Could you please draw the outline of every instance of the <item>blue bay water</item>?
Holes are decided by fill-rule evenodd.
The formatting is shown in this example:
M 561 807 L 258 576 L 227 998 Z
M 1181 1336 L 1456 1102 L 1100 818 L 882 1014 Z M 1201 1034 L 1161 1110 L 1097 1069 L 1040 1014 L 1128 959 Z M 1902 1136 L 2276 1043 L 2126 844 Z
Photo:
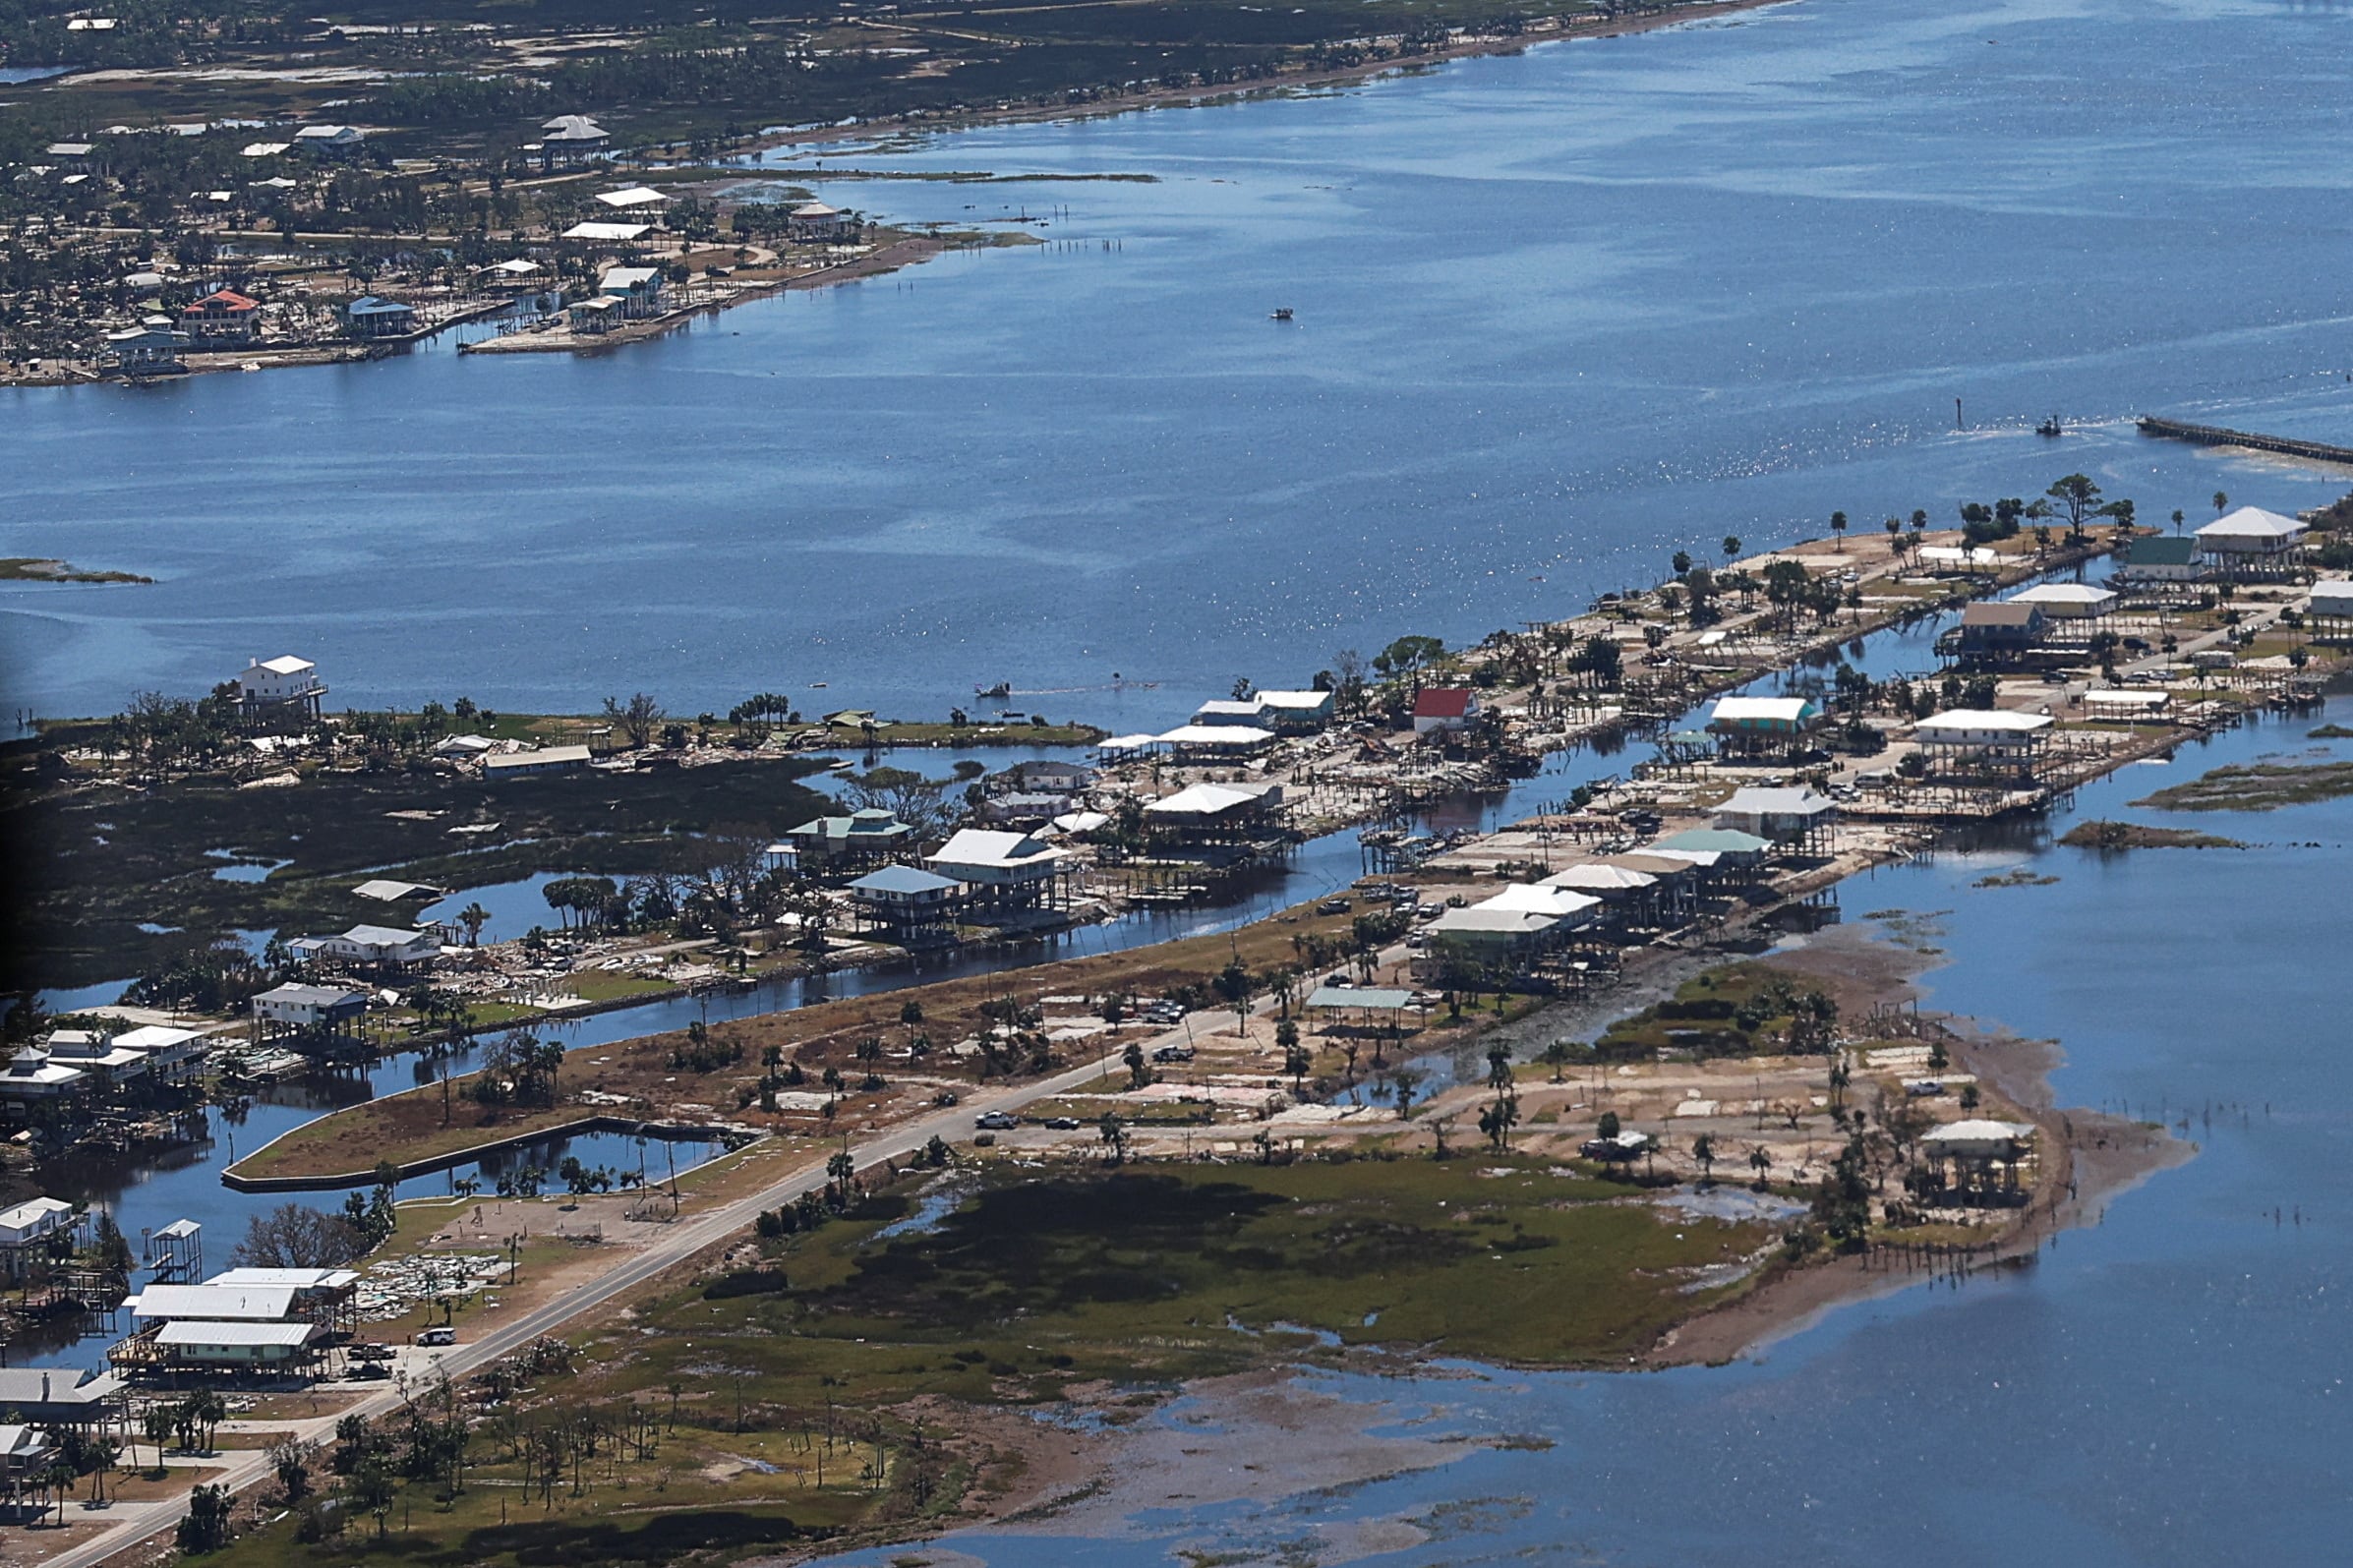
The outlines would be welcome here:
M 154 588 L 12 587 L 0 592 L 0 701 L 44 712 L 109 712 L 140 687 L 202 691 L 260 653 L 318 657 L 339 700 L 565 709 L 642 687 L 687 713 L 823 680 L 836 701 L 930 715 L 1003 677 L 1025 706 L 1123 726 L 1166 721 L 1243 673 L 1285 681 L 1412 629 L 1465 640 L 1657 574 L 1674 550 L 1817 534 L 1833 508 L 1859 520 L 2021 493 L 2080 467 L 2154 515 L 2205 515 L 2213 490 L 2286 509 L 2334 497 L 2344 481 L 2141 439 L 2126 419 L 2146 409 L 2353 437 L 2353 280 L 2347 277 L 2345 18 L 2329 9 L 2218 1 L 1803 2 L 1667 33 L 1547 47 L 1327 94 L 964 134 L 832 158 L 867 168 L 1150 174 L 1156 183 L 837 183 L 828 194 L 896 219 L 962 222 L 1061 209 L 1038 248 L 953 255 L 896 277 L 741 307 L 664 341 L 602 357 L 459 358 L 446 343 L 386 364 L 198 378 L 174 387 L 0 393 L 1 550 L 151 573 Z M 2079 433 L 2041 442 L 2029 425 L 2055 410 Z M 1158 689 L 1105 690 L 1115 671 Z
M 2108 1201 L 2091 1227 L 2063 1233 L 2031 1266 L 1852 1305 L 1731 1366 L 1631 1374 L 1533 1373 L 1455 1364 L 1435 1377 L 1315 1375 L 1317 1385 L 1370 1411 L 1375 1429 L 1423 1438 L 1547 1440 L 1553 1447 L 1477 1448 L 1452 1464 L 1269 1503 L 1147 1508 L 1110 1533 L 958 1532 L 937 1543 L 1001 1568 L 1145 1568 L 1192 1551 L 1316 1562 L 1365 1521 L 1441 1527 L 1433 1539 L 1371 1559 L 1412 1565 L 1528 1562 L 1661 1564 L 1719 1559 L 1773 1565 L 2010 1562 L 2110 1568 L 2260 1561 L 2336 1563 L 2353 1517 L 2353 1390 L 2344 1347 L 2353 1328 L 2353 1215 L 2342 1175 L 2353 1089 L 2333 985 L 2342 970 L 2341 888 L 2353 834 L 2353 799 L 2265 813 L 2165 814 L 2130 802 L 2217 765 L 2263 759 L 2353 761 L 2353 744 L 2308 740 L 2316 724 L 2353 722 L 2353 699 L 2337 697 L 2323 716 L 2260 723 L 2087 788 L 2049 832 L 2089 816 L 2193 826 L 2246 842 L 2249 849 L 2101 854 L 2035 842 L 1881 872 L 1841 888 L 1848 914 L 1904 909 L 1942 953 L 1928 1004 L 2062 1042 L 2056 1101 L 2171 1123 L 2199 1146 L 2193 1160 Z M 2059 880 L 2047 886 L 1978 889 L 1978 879 L 2022 864 Z M 882 1549 L 828 1561 L 878 1568 L 896 1554 Z
M 320 657 L 341 699 L 559 709 L 642 685 L 686 711 L 823 679 L 835 700 L 932 713 L 1004 676 L 1034 706 L 1124 726 L 1162 722 L 1244 671 L 1285 679 L 1409 629 L 1464 639 L 1653 575 L 1674 549 L 1793 538 L 1840 507 L 1858 519 L 2020 493 L 2080 467 L 2155 518 L 2222 491 L 2283 510 L 2335 498 L 2345 479 L 2141 440 L 2138 411 L 2353 440 L 2343 12 L 2259 3 L 1806 1 L 1675 33 L 1552 48 L 1325 95 L 971 134 L 855 157 L 859 167 L 1152 173 L 1157 184 L 835 185 L 828 194 L 899 218 L 972 221 L 1010 194 L 1079 246 L 954 256 L 897 278 L 742 308 L 664 342 L 598 359 L 461 359 L 441 346 L 385 365 L 202 378 L 170 389 L 0 393 L 0 551 L 151 572 L 154 589 L 0 588 L 0 701 L 49 712 L 105 711 L 146 685 L 191 691 L 285 648 Z M 1653 1375 L 1335 1380 L 1336 1388 L 1469 1435 L 1539 1433 L 1555 1442 L 1270 1507 L 1146 1519 L 1117 1540 L 964 1536 L 954 1543 L 996 1563 L 1160 1563 L 1177 1544 L 1280 1546 L 1327 1525 L 1495 1496 L 1489 1527 L 1387 1559 L 1866 1564 L 1902 1559 L 2115 1565 L 2336 1561 L 2348 1529 L 2346 1083 L 2332 1002 L 2352 805 L 2197 823 L 2258 843 L 2246 853 L 2034 854 L 2052 887 L 1976 890 L 1999 856 L 1890 872 L 1845 890 L 1848 907 L 1943 911 L 1935 1003 L 2064 1042 L 2060 1103 L 2197 1107 L 2198 1159 L 2124 1196 L 2028 1271 L 1847 1308 L 1743 1365 Z M 2156 782 L 2304 740 L 2276 724 L 2086 790 L 2075 812 L 2117 816 Z M 153 1212 L 199 1204 L 198 1168 Z M 308 1109 L 256 1107 L 254 1138 Z M 2029 433 L 2051 411 L 2076 427 L 2057 444 Z M 1113 669 L 1160 688 L 1104 691 Z

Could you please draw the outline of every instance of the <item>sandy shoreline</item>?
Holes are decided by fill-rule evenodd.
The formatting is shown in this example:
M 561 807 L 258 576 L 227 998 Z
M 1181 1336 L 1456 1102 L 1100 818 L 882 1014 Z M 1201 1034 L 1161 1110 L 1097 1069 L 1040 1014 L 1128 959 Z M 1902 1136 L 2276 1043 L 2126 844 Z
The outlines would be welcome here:
M 1153 109 L 1224 105 L 1420 72 L 1460 60 L 1516 54 L 1545 43 L 1628 36 L 1782 4 L 1790 0 L 1701 0 L 1635 15 L 1573 20 L 1513 36 L 1477 36 L 1424 54 L 1286 75 L 1244 86 L 1152 89 L 1104 97 L 1088 103 L 1019 106 L 949 117 L 885 117 L 856 124 L 776 132 L 751 141 L 749 155 L 788 146 L 819 147 L 906 135 L 951 133 L 994 126 L 1092 119 Z M 660 337 L 700 318 L 794 289 L 827 287 L 881 275 L 933 259 L 945 246 L 911 238 L 866 258 L 803 277 L 750 288 L 586 341 L 564 336 L 525 342 L 490 340 L 466 346 L 473 353 L 602 352 Z M 366 344 L 309 343 L 283 346 L 258 345 L 240 352 L 192 357 L 183 375 L 363 362 L 381 352 Z M 34 388 L 108 384 L 110 379 L 69 361 L 38 373 L 0 370 L 0 386 Z M 822 178 L 822 171 L 793 170 L 797 176 Z M 760 172 L 747 166 L 746 179 Z
M 867 120 L 852 126 L 831 126 L 775 132 L 754 141 L 753 150 L 799 145 L 826 145 L 897 135 L 962 131 L 1000 125 L 1084 120 L 1156 108 L 1212 106 L 1279 95 L 1299 90 L 1355 84 L 1461 60 L 1520 53 L 1539 44 L 1632 35 L 1791 2 L 1787 0 L 1702 0 L 1630 16 L 1592 16 L 1512 36 L 1478 36 L 1424 54 L 1288 75 L 1243 86 L 1154 88 L 1077 104 L 1019 106 L 956 116 L 891 117 Z
M 2196 1146 L 2142 1124 L 2091 1111 L 2054 1107 L 2049 1075 L 2065 1059 L 2056 1042 L 2027 1039 L 1977 1020 L 1924 1012 L 1958 1031 L 1955 1069 L 1973 1074 L 2000 1100 L 2037 1126 L 2040 1157 L 2033 1198 L 1966 1261 L 1969 1268 L 1991 1268 L 2030 1257 L 2058 1233 L 2093 1222 L 2111 1198 L 2196 1154 Z M 1814 1326 L 1835 1310 L 1927 1283 L 1938 1275 L 1918 1269 L 1892 1269 L 1865 1256 L 1829 1259 L 1782 1273 L 1749 1294 L 1673 1329 L 1647 1359 L 1650 1365 L 1715 1365 L 1747 1357 Z M 1866 927 L 1841 927 L 1776 957 L 1831 985 L 1915 1005 L 1924 998 L 1917 976 L 1941 964 L 1941 959 L 1875 936 Z
M 1549 1445 L 1548 1439 L 1497 1431 L 1465 1437 L 1424 1383 L 1482 1373 L 1447 1367 L 1410 1350 L 1362 1347 L 1345 1353 L 1344 1372 L 1395 1376 L 1398 1394 L 1367 1402 L 1319 1386 L 1329 1367 L 1276 1366 L 1188 1384 L 1165 1401 L 1139 1403 L 1134 1390 L 1075 1391 L 1067 1423 L 1052 1423 L 1002 1411 L 955 1413 L 966 1439 L 999 1456 L 1000 1483 L 936 1530 L 1141 1540 L 1162 1529 L 1138 1523 L 1142 1514 L 1260 1506 L 1435 1468 L 1495 1448 Z M 2196 1153 L 2195 1145 L 2139 1122 L 2054 1106 L 2048 1075 L 2064 1059 L 2058 1045 L 1921 1009 L 1954 1032 L 1955 1069 L 1974 1073 L 1989 1095 L 1987 1114 L 2025 1116 L 2041 1129 L 2042 1153 L 2033 1198 L 1967 1258 L 1968 1271 L 2019 1266 L 2062 1231 L 2096 1222 L 2110 1199 Z M 1953 1265 L 1905 1269 L 1882 1257 L 1830 1257 L 1773 1275 L 1751 1293 L 1677 1325 L 1631 1370 L 1731 1363 L 1810 1329 L 1838 1309 L 1946 1279 Z M 1849 1017 L 1874 1003 L 1921 1003 L 1919 976 L 1942 963 L 1942 954 L 1869 921 L 1803 936 L 1774 951 L 1773 960 L 1832 990 Z M 1724 949 L 1671 955 L 1608 999 L 1547 1010 L 1520 1024 L 1582 1032 L 1655 1002 L 1695 970 L 1727 960 Z M 1318 1541 L 1323 1563 L 1415 1547 L 1430 1538 L 1412 1519 L 1356 1520 Z M 1221 1554 L 1236 1545 L 1223 1523 L 1206 1519 L 1179 1550 Z M 977 1560 L 900 1538 L 934 1568 Z M 1521 1369 L 1496 1365 L 1489 1375 L 1508 1380 Z M 1439 1423 L 1427 1436 L 1413 1428 L 1424 1419 Z

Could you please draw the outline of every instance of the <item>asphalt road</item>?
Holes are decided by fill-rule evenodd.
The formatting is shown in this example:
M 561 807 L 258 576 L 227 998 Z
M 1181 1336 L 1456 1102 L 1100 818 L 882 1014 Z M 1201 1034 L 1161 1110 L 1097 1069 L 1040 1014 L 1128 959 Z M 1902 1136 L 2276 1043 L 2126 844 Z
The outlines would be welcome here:
M 445 1349 L 426 1364 L 454 1381 L 568 1325 L 583 1315 L 708 1248 L 751 1227 L 759 1212 L 781 1206 L 826 1184 L 823 1159 L 812 1161 L 761 1191 L 677 1225 L 651 1248 L 617 1262 L 612 1269 L 476 1340 Z M 957 1107 L 939 1110 L 874 1135 L 850 1149 L 860 1170 L 912 1154 L 936 1135 L 952 1141 L 968 1141 L 977 1116 L 989 1111 L 1016 1111 L 1034 1102 L 1072 1091 L 1102 1076 L 1105 1065 L 1100 1059 L 1044 1079 L 985 1095 L 974 1094 Z M 54 1568 L 91 1568 L 176 1523 L 186 1512 L 184 1498 L 111 1505 L 106 1530 L 44 1560 Z M 380 1417 L 400 1408 L 400 1394 L 388 1388 L 336 1415 L 286 1424 L 291 1435 L 324 1441 L 344 1414 Z M 216 1482 L 240 1491 L 271 1478 L 265 1451 L 222 1451 Z M 1145 1043 L 1147 1052 L 1164 1043 L 1182 1043 L 1187 1035 L 1181 1027 Z

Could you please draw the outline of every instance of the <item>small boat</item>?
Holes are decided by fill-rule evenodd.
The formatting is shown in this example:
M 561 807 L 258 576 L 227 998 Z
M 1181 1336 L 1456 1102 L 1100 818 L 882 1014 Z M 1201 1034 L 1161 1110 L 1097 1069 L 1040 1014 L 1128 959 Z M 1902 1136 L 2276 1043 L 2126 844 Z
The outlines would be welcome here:
M 1294 312 L 1291 307 L 1276 308 L 1271 314 L 1270 319 L 1277 321 L 1290 321 L 1294 319 Z
M 992 685 L 984 686 L 976 683 L 973 688 L 975 696 L 988 699 L 1004 699 L 1011 695 L 1010 681 L 1000 680 Z
M 821 681 L 810 682 L 809 690 L 827 689 L 829 682 Z
M 2046 417 L 2036 428 L 2036 435 L 2045 437 L 2058 437 L 2064 435 L 2062 424 L 2056 415 Z

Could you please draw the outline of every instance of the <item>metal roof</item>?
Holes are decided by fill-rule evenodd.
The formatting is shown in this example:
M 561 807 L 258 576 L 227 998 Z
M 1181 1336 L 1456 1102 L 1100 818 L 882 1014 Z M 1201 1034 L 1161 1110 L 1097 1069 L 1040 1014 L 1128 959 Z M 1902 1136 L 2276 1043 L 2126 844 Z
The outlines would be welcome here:
M 1606 892 L 1632 891 L 1654 886 L 1658 879 L 1644 872 L 1598 863 L 1582 863 L 1568 867 L 1543 879 L 1542 886 L 1565 889 L 1588 889 Z
M 1155 737 L 1159 742 L 1177 746 L 1249 747 L 1268 743 L 1277 738 L 1273 732 L 1254 726 L 1221 725 L 1217 726 L 1187 725 L 1167 731 Z
M 351 1269 L 249 1266 L 229 1269 L 203 1283 L 208 1288 L 281 1288 L 297 1290 L 339 1289 L 356 1283 L 361 1275 Z
M 1064 858 L 1067 853 L 1024 834 L 964 828 L 954 835 L 938 852 L 928 857 L 933 864 L 1020 867 L 1041 864 Z
M 1515 883 L 1472 907 L 1517 912 L 1532 912 L 1559 918 L 1578 916 L 1599 907 L 1602 900 L 1564 888 Z
M 1213 784 L 1197 784 L 1144 807 L 1147 816 L 1211 817 L 1262 802 L 1269 794 L 1279 789 L 1279 785 L 1265 783 L 1254 786 Z
M 0 1408 L 33 1405 L 80 1405 L 99 1403 L 121 1390 L 122 1380 L 114 1373 L 96 1373 L 85 1368 L 55 1368 L 14 1367 L 0 1369 Z
M 1401 1010 L 1414 1004 L 1414 994 L 1408 990 L 1393 988 L 1359 987 L 1335 987 L 1326 985 L 1316 988 L 1304 1004 L 1311 1010 L 1349 1009 Z
M 1718 701 L 1710 722 L 1739 723 L 1743 722 L 1799 723 L 1819 715 L 1820 708 L 1809 699 L 1794 697 L 1756 697 L 1727 696 Z
M 1814 816 L 1836 811 L 1834 802 L 1808 788 L 1792 787 L 1743 786 L 1717 810 L 1735 814 Z
M 2015 603 L 2082 606 L 2113 603 L 2119 596 L 2112 590 L 2084 583 L 2048 583 L 2028 588 L 2013 596 L 2010 602 Z
M 280 985 L 256 997 L 256 1002 L 272 1002 L 290 1005 L 329 1006 L 355 1001 L 366 1001 L 366 993 L 355 989 L 289 982 Z
M 1690 829 L 1656 841 L 1650 847 L 1663 853 L 1682 849 L 1714 851 L 1728 853 L 1762 853 L 1774 847 L 1771 841 L 1735 830 L 1724 829 Z
M 2242 506 L 2194 531 L 2200 540 L 2226 538 L 2268 539 L 2288 539 L 2298 537 L 2307 531 L 2307 526 L 2299 520 L 2253 506 Z
M 127 1303 L 137 1319 L 196 1319 L 253 1322 L 275 1322 L 285 1319 L 292 1309 L 297 1292 L 287 1287 L 218 1287 L 210 1285 L 151 1285 Z
M 2026 733 L 2049 727 L 2056 722 L 2050 715 L 2004 710 L 1956 709 L 1939 713 L 1917 723 L 1914 735 L 1924 739 L 1933 738 L 1937 733 L 1961 731 L 1995 731 Z
M 956 889 L 962 885 L 953 879 L 917 868 L 900 865 L 889 865 L 858 879 L 850 885 L 853 892 L 876 892 L 911 896 Z
M 261 1347 L 269 1346 L 302 1347 L 321 1331 L 316 1324 L 305 1322 L 264 1322 L 182 1319 L 166 1323 L 155 1338 L 158 1344 L 168 1347 Z

